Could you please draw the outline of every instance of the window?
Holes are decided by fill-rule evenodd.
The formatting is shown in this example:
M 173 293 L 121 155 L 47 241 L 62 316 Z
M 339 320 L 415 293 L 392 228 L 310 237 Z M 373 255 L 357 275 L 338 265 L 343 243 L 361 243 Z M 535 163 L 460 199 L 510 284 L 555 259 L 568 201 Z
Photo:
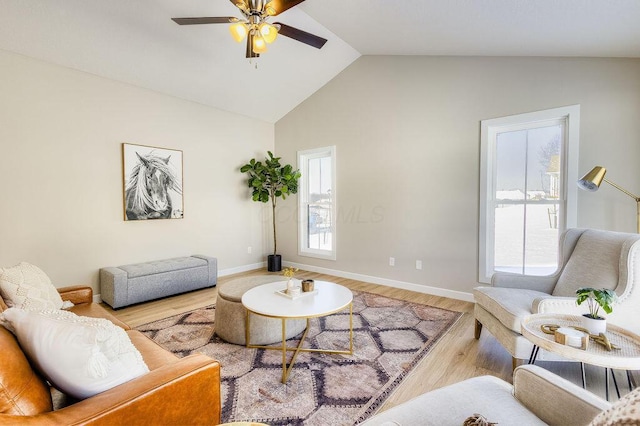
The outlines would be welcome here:
M 335 171 L 335 146 L 298 152 L 298 167 L 301 172 L 299 195 L 299 255 L 335 260 L 336 256 L 335 219 L 336 215 Z
M 579 121 L 579 105 L 481 121 L 481 181 L 480 194 L 479 281 L 487 284 L 496 270 L 531 275 L 549 275 L 557 269 L 559 235 L 563 230 L 576 225 L 576 192 Z

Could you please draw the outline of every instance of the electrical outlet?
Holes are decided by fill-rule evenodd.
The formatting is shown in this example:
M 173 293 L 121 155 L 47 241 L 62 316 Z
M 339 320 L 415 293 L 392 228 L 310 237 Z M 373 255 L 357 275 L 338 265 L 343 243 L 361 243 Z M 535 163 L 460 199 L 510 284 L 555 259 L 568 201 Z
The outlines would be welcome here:
M 395 266 L 395 259 L 394 257 L 390 257 L 389 260 L 389 265 L 391 266 Z
M 418 270 L 422 270 L 423 265 L 421 260 L 416 260 L 416 269 Z
M 252 248 L 250 245 L 247 249 L 247 253 L 250 254 L 252 253 Z

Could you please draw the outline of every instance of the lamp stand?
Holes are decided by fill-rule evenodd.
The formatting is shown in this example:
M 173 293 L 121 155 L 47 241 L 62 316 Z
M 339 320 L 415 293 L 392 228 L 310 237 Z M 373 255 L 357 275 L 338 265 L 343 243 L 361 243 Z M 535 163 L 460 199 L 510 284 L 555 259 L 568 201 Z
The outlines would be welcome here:
M 640 235 L 640 197 L 634 194 L 605 178 L 603 178 L 603 180 L 615 188 L 626 194 L 635 200 L 637 204 L 637 233 L 639 233 Z

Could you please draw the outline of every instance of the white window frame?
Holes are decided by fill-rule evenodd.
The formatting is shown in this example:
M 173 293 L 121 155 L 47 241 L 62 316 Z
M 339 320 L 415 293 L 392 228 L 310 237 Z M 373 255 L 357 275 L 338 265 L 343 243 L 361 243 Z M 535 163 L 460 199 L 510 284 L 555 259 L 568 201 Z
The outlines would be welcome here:
M 519 129 L 542 127 L 546 122 L 562 120 L 565 124 L 565 140 L 561 157 L 563 162 L 561 170 L 566 173 L 561 173 L 562 195 L 559 200 L 564 214 L 559 219 L 558 229 L 560 233 L 565 230 L 576 226 L 577 220 L 577 192 L 578 166 L 580 114 L 580 105 L 569 106 L 481 121 L 481 147 L 480 192 L 479 245 L 479 261 L 478 282 L 483 283 L 490 283 L 494 270 L 494 253 L 495 213 L 494 208 L 495 196 L 496 166 L 495 162 L 497 133 L 506 132 L 511 127 Z
M 299 184 L 298 207 L 298 254 L 301 256 L 319 258 L 327 260 L 336 260 L 336 242 L 337 238 L 336 231 L 337 205 L 336 176 L 336 146 L 325 147 L 301 151 L 298 151 L 298 168 L 301 172 L 301 176 Z M 309 160 L 324 157 L 331 157 L 331 196 L 330 214 L 332 219 L 330 228 L 331 236 L 331 250 L 317 249 L 308 248 L 308 216 L 309 197 L 308 188 L 308 166 Z

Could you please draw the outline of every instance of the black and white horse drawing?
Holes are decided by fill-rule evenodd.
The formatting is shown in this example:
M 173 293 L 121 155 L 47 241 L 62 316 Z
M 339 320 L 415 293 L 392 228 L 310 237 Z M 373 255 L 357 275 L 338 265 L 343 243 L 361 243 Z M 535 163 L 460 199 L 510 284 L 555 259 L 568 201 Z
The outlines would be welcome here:
M 172 190 L 179 194 L 182 194 L 180 183 L 174 171 L 169 165 L 170 157 L 162 158 L 152 153 L 142 156 L 136 151 L 138 161 L 132 170 L 125 187 L 125 208 L 127 220 L 163 219 L 172 217 L 172 201 L 168 191 Z

